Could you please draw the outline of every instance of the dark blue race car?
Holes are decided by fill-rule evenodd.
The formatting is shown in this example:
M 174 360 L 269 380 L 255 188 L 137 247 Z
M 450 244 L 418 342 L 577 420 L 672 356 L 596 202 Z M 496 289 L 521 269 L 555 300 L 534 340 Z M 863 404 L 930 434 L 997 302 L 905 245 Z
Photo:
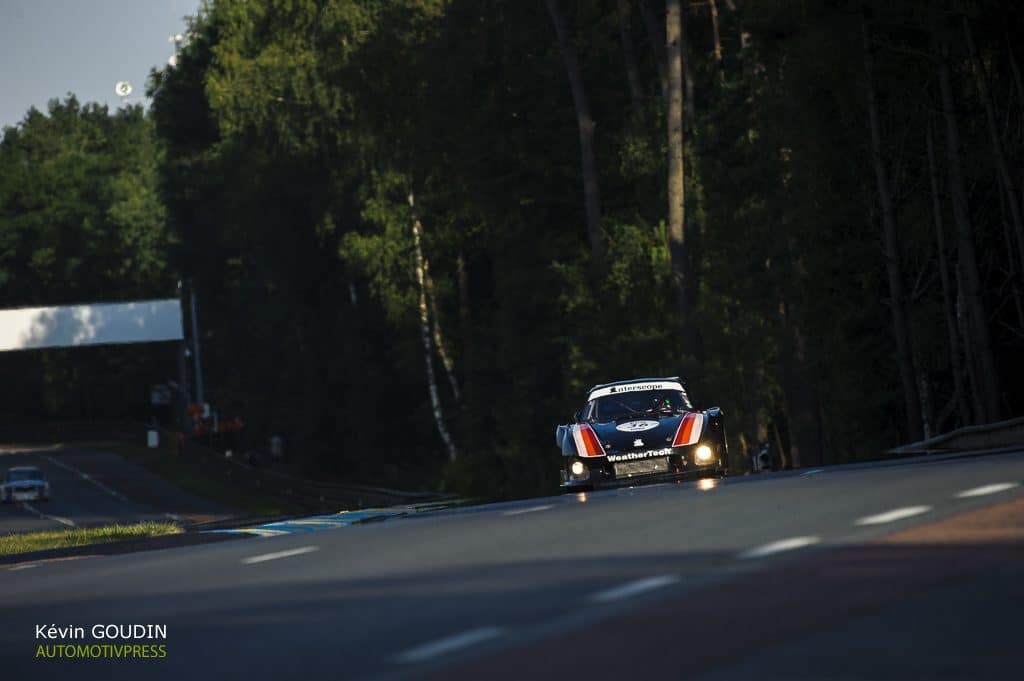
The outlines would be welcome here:
M 596 386 L 588 391 L 585 406 L 574 415 L 573 423 L 557 426 L 556 441 L 562 453 L 561 487 L 566 490 L 592 489 L 600 486 L 677 478 L 685 476 L 720 475 L 725 474 L 728 453 L 723 414 L 718 406 L 700 411 L 693 407 L 682 383 L 678 377 L 620 381 Z

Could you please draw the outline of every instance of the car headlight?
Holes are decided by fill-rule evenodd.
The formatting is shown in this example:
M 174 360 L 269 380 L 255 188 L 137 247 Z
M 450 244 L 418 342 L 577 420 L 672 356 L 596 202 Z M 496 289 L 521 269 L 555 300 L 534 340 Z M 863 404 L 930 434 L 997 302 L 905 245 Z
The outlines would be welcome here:
M 586 469 L 585 465 L 582 462 L 577 460 L 571 464 L 570 469 L 573 475 L 579 476 L 583 474 Z
M 713 453 L 710 447 L 706 445 L 699 445 L 695 451 L 695 462 L 704 464 L 713 461 Z

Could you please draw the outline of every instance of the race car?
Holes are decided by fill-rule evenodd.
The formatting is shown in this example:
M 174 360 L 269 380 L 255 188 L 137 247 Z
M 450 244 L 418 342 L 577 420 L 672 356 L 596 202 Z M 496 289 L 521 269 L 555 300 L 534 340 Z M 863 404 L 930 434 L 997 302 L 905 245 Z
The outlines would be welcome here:
M 595 386 L 589 390 L 584 407 L 573 416 L 573 423 L 557 426 L 556 442 L 562 454 L 561 488 L 569 492 L 619 484 L 628 484 L 687 476 L 725 475 L 728 452 L 723 413 L 719 407 L 695 410 L 679 377 L 626 380 Z
M 48 501 L 50 496 L 50 486 L 42 471 L 36 467 L 22 466 L 9 468 L 4 475 L 3 481 L 0 485 L 0 499 L 5 503 L 12 503 L 22 501 Z

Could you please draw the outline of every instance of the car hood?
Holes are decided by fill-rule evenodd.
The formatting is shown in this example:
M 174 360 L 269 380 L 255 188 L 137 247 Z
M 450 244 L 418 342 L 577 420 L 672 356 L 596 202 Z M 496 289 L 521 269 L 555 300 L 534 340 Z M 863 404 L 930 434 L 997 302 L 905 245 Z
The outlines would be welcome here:
M 657 417 L 653 416 L 623 419 L 612 422 L 590 424 L 604 447 L 607 453 L 641 451 L 670 447 L 685 413 Z

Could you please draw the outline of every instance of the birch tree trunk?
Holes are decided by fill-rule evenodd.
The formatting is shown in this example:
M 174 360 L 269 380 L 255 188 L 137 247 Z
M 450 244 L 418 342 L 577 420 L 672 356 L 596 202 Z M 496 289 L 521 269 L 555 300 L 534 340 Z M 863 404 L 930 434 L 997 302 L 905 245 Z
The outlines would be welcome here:
M 943 304 L 946 321 L 947 341 L 950 363 L 953 375 L 955 399 L 962 425 L 969 425 L 973 423 L 967 392 L 965 388 L 955 309 L 955 295 L 950 280 L 939 190 L 939 177 L 934 155 L 934 145 L 931 121 L 929 121 L 926 131 L 927 157 L 931 192 L 933 218 L 936 234 L 938 253 L 938 265 L 943 298 Z
M 686 123 L 691 126 L 696 125 L 695 90 L 695 77 L 693 72 L 687 30 L 689 0 L 681 0 L 681 6 L 679 17 L 680 28 L 679 33 L 680 53 L 681 51 L 685 88 L 685 103 Z
M 643 111 L 643 91 L 641 86 L 638 66 L 631 31 L 631 14 L 629 0 L 617 0 L 617 5 L 619 24 L 620 39 L 622 46 L 628 84 L 630 92 L 632 108 L 635 117 L 639 118 Z
M 929 385 L 927 378 L 924 374 L 919 374 L 919 393 L 921 397 L 920 402 L 920 412 L 923 431 L 923 438 L 927 440 L 933 436 L 932 417 L 933 410 L 932 409 Z
M 950 192 L 956 224 L 960 271 L 962 279 L 964 308 L 968 332 L 973 350 L 967 359 L 974 367 L 976 393 L 973 397 L 980 422 L 990 422 L 997 419 L 999 411 L 998 391 L 990 333 L 982 295 L 982 285 L 978 266 L 965 180 L 961 163 L 961 145 L 955 112 L 948 58 L 948 46 L 943 45 L 938 63 L 941 102 L 945 124 L 947 160 Z
M 982 403 L 978 398 L 982 391 L 979 380 L 977 362 L 973 360 L 976 356 L 975 342 L 972 336 L 972 332 L 969 327 L 970 321 L 966 312 L 967 305 L 963 279 L 958 262 L 955 272 L 957 291 L 957 301 L 958 319 L 961 335 L 964 340 L 965 355 L 967 359 L 966 368 L 971 406 L 975 425 L 985 423 Z
M 900 376 L 903 389 L 907 434 L 911 441 L 922 440 L 921 405 L 907 314 L 902 270 L 900 262 L 897 220 L 886 167 L 882 155 L 881 135 L 873 72 L 874 65 L 867 17 L 862 17 L 862 42 L 872 159 L 882 217 L 885 251 L 885 262 L 890 294 L 890 305 Z
M 1017 242 L 1019 262 L 1024 263 L 1024 219 L 1022 219 L 1021 209 L 1008 166 L 996 122 L 994 108 L 983 70 L 979 60 L 969 23 L 965 15 L 962 19 L 963 27 L 977 90 L 985 111 L 988 130 L 997 172 L 1005 193 L 1010 216 Z
M 446 373 L 447 378 L 456 402 L 461 402 L 460 390 L 454 372 L 454 365 L 442 332 L 441 325 L 433 279 L 430 273 L 429 260 L 424 257 L 423 261 L 424 279 L 427 298 L 431 319 L 432 335 L 433 341 Z
M 577 119 L 580 143 L 583 188 L 588 237 L 592 253 L 593 264 L 600 265 L 605 259 L 605 245 L 600 224 L 601 218 L 598 177 L 594 148 L 594 136 L 595 124 L 590 110 L 574 45 L 567 28 L 557 0 L 546 0 L 547 7 L 553 23 L 569 81 Z
M 410 208 L 415 260 L 415 269 L 418 292 L 418 304 L 421 340 L 423 345 L 427 379 L 430 398 L 437 429 L 448 455 L 450 461 L 454 462 L 457 458 L 457 449 L 445 423 L 433 363 L 433 353 L 430 317 L 427 299 L 427 290 L 425 272 L 425 262 L 422 249 L 422 226 L 415 212 L 415 202 L 414 193 L 410 190 L 407 199 Z
M 725 80 L 725 74 L 719 27 L 718 18 L 718 12 L 716 0 L 708 0 L 712 25 L 713 51 L 719 84 L 724 86 Z
M 470 288 L 465 255 L 463 250 L 460 246 L 456 260 L 456 266 L 458 298 L 459 335 L 461 340 L 463 376 L 471 376 L 475 365 L 475 351 L 470 314 Z
M 673 278 L 676 289 L 679 309 L 679 322 L 684 330 L 688 324 L 687 296 L 685 287 L 686 263 L 684 223 L 685 217 L 684 161 L 683 154 L 684 135 L 683 112 L 682 41 L 681 39 L 682 19 L 679 0 L 667 0 L 666 33 L 668 84 L 668 109 L 667 118 L 668 140 L 668 212 L 669 246 Z

